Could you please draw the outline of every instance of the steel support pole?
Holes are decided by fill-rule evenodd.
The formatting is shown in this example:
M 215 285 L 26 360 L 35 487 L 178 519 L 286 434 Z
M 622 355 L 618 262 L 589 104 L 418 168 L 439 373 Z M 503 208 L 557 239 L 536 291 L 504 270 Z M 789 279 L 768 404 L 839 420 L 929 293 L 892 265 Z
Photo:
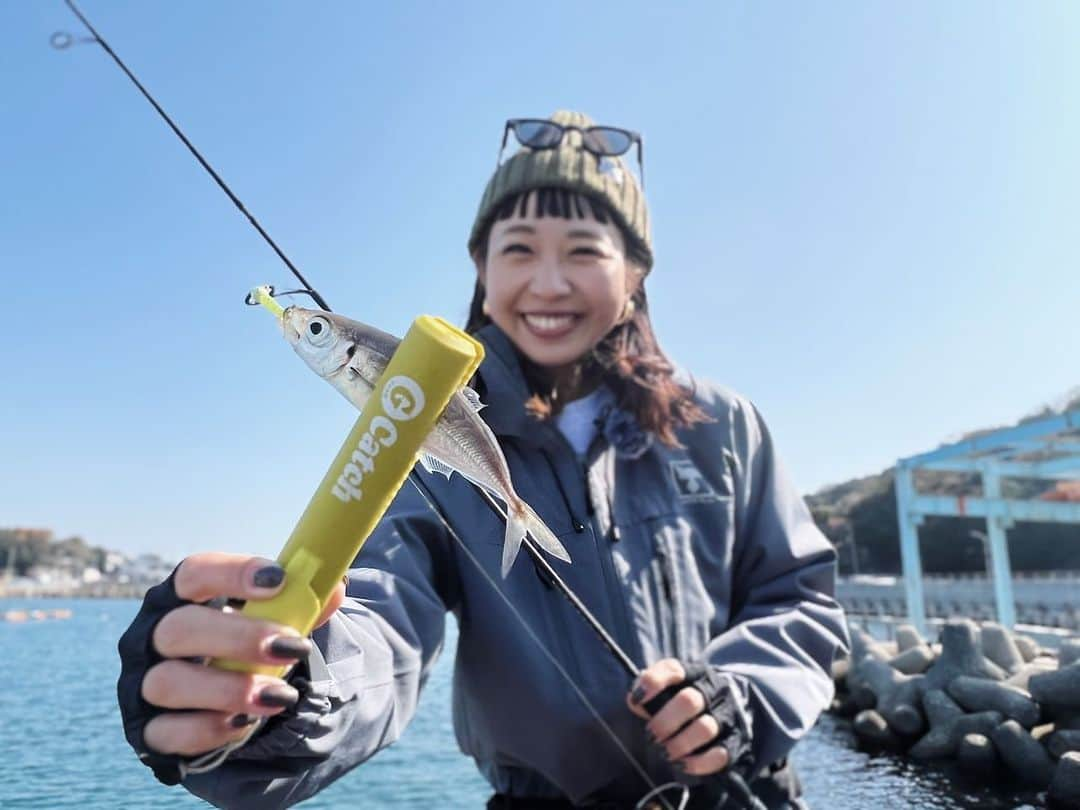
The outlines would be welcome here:
M 1012 628 L 1015 623 L 1015 604 L 1012 585 L 1011 565 L 1008 548 L 1006 530 L 1011 527 L 1011 521 L 1008 516 L 992 515 L 987 517 L 987 532 L 995 602 L 996 602 L 998 621 L 1003 627 Z M 988 468 L 982 471 L 983 497 L 992 502 L 1000 502 L 1000 476 L 996 470 Z
M 915 494 L 912 471 L 906 464 L 897 464 L 895 476 L 895 485 L 902 566 L 904 577 L 908 616 L 912 624 L 925 636 L 927 629 L 921 558 L 919 547 L 918 528 L 922 518 L 911 511 Z

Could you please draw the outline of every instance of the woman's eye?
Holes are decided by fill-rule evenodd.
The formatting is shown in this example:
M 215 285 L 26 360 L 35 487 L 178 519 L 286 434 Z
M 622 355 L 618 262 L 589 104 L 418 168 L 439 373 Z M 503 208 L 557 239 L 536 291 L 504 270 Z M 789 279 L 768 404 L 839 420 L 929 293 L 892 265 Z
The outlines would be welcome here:
M 506 246 L 503 250 L 503 254 L 515 253 L 528 254 L 532 252 L 528 246 L 520 243 L 514 243 Z
M 579 255 L 597 257 L 603 257 L 603 253 L 596 248 L 586 247 L 580 247 L 572 250 L 570 255 Z

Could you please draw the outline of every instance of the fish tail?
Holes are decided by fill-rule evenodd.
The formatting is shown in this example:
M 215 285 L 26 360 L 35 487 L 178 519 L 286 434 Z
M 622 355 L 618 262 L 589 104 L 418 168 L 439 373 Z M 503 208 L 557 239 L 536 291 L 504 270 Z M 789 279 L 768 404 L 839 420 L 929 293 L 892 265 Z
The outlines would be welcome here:
M 519 501 L 508 509 L 507 531 L 504 545 L 503 564 L 503 576 L 505 577 L 517 554 L 526 530 L 541 548 L 553 556 L 568 563 L 572 561 L 566 549 L 538 515 L 523 501 Z
M 501 569 L 501 575 L 505 580 L 518 554 L 527 530 L 526 526 L 512 508 L 508 511 L 504 541 Z

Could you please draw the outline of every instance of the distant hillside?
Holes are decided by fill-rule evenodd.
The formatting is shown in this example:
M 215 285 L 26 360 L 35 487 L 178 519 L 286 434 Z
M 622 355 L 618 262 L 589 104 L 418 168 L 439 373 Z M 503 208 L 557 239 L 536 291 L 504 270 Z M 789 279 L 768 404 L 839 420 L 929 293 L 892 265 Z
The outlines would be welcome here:
M 105 571 L 107 549 L 88 545 L 80 536 L 59 540 L 55 539 L 51 530 L 30 528 L 0 529 L 0 573 L 8 572 L 20 577 L 26 576 L 34 567 L 62 565 Z
M 877 474 L 826 487 L 806 499 L 820 528 L 837 547 L 841 573 L 899 573 L 901 569 L 893 467 Z M 969 532 L 985 530 L 985 522 L 978 518 L 928 518 L 919 531 L 924 570 L 930 573 L 985 571 L 983 542 Z M 1013 570 L 1080 570 L 1080 525 L 1019 523 L 1009 532 L 1010 552 Z M 920 473 L 915 480 L 918 489 L 954 495 L 980 495 L 979 476 L 949 473 Z M 1002 483 L 1005 497 L 1068 500 L 1074 498 L 1076 489 L 1045 481 L 1008 479 Z M 1080 386 L 1054 402 L 1019 420 L 1017 424 L 1080 408 Z M 973 438 L 1000 428 L 979 429 L 949 442 Z
M 89 544 L 79 537 L 57 539 L 51 530 L 43 528 L 0 528 L 0 598 L 7 596 L 84 596 L 141 597 L 147 586 L 163 580 L 175 565 L 153 554 L 140 554 L 134 557 Z

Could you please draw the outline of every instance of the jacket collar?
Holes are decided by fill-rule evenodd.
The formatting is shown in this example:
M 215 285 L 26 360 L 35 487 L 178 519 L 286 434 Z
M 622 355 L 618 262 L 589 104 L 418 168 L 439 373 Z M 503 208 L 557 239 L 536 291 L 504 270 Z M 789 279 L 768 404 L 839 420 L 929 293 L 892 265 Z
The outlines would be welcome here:
M 517 351 L 512 342 L 494 323 L 482 327 L 474 336 L 484 344 L 485 356 L 479 368 L 479 375 L 482 383 L 481 400 L 488 406 L 480 413 L 495 434 L 499 436 L 513 436 L 529 439 L 531 443 L 539 445 L 544 443 L 545 428 L 527 413 L 524 404 L 530 396 Z

